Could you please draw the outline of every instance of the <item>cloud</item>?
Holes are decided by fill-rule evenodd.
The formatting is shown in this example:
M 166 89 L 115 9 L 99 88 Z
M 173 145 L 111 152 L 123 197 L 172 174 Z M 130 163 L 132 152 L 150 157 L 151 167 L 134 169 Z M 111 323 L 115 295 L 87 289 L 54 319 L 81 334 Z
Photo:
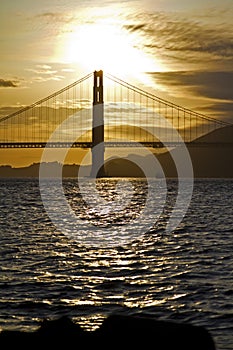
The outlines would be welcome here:
M 158 89 L 159 85 L 163 91 L 167 91 L 169 95 L 181 104 L 188 103 L 198 111 L 216 116 L 227 118 L 232 121 L 233 113 L 232 103 L 233 101 L 233 33 L 230 29 L 232 25 L 233 8 L 226 8 L 222 4 L 222 8 L 217 10 L 211 9 L 200 12 L 169 12 L 157 11 L 134 13 L 134 15 L 126 16 L 126 22 L 123 27 L 129 34 L 139 38 L 137 43 L 137 47 L 162 63 L 166 71 L 160 72 L 152 72 L 148 73 L 152 77 Z
M 36 68 L 33 69 L 31 68 L 26 69 L 27 71 L 32 72 L 37 74 L 50 75 L 57 73 L 57 70 L 52 70 L 50 66 L 46 65 L 36 65 Z
M 233 97 L 232 93 L 233 89 L 233 72 L 223 71 L 177 71 L 175 72 L 169 72 L 149 73 L 156 81 L 159 84 L 170 86 L 182 86 L 182 92 L 184 88 L 189 88 L 194 94 L 206 97 L 212 99 L 233 101 Z
M 139 31 L 140 30 L 144 28 L 145 26 L 145 24 L 128 24 L 130 25 L 125 25 L 124 28 L 131 32 Z
M 43 12 L 45 13 L 41 13 L 35 16 L 35 18 L 37 18 L 41 20 L 44 20 L 47 24 L 56 23 L 68 23 L 71 21 L 72 17 L 72 16 L 64 14 L 65 13 L 55 12 Z
M 32 81 L 35 82 L 44 83 L 42 82 L 53 81 L 60 81 L 64 79 L 64 76 L 56 75 L 51 76 L 46 77 L 40 76 L 36 76 L 32 77 Z
M 232 123 L 233 109 L 233 102 L 223 103 L 219 102 L 221 103 L 215 102 L 217 103 L 209 104 L 211 105 L 202 106 L 199 108 L 198 109 L 203 113 L 210 112 L 214 115 L 213 116 L 221 115 L 219 116 L 224 116 L 224 120 L 229 122 Z
M 147 50 L 150 54 L 164 58 L 170 59 L 180 62 L 186 61 L 186 63 L 191 62 L 199 63 L 209 61 L 211 57 L 212 61 L 220 60 L 222 62 L 230 61 L 230 64 L 233 64 L 233 38 L 232 31 L 229 30 L 229 20 L 225 23 L 223 17 L 221 22 L 216 14 L 211 13 L 211 19 L 207 15 L 201 19 L 196 18 L 198 17 L 185 16 L 179 13 L 172 13 L 156 12 L 154 13 L 139 13 L 127 17 L 127 24 L 123 27 L 130 32 L 137 32 L 141 37 L 141 48 Z M 216 16 L 214 21 L 213 19 L 214 14 Z
M 64 76 L 56 74 L 59 72 L 57 70 L 53 70 L 52 67 L 46 64 L 42 64 L 44 65 L 36 65 L 35 68 L 27 68 L 26 71 L 31 72 L 36 74 L 36 76 L 32 77 L 32 80 L 38 82 L 44 82 L 52 80 L 55 81 L 59 81 L 64 79 Z
M 207 107 L 210 111 L 211 109 L 213 110 L 223 112 L 221 111 L 229 112 L 229 111 L 233 112 L 233 102 L 228 102 L 230 103 L 216 103 L 213 105 L 209 105 L 205 107 L 203 107 L 203 109 L 207 109 Z
M 37 65 L 36 67 L 46 70 L 51 70 L 52 67 L 46 64 L 42 64 L 44 65 Z
M 171 95 L 176 95 L 181 98 L 189 96 L 188 97 L 197 103 L 194 109 L 204 114 L 208 114 L 213 117 L 223 119 L 232 123 L 233 119 L 233 97 L 232 93 L 233 89 L 233 72 L 221 71 L 175 71 L 170 72 L 148 73 L 155 81 L 158 85 L 166 86 L 166 89 L 171 92 Z
M 4 87 L 8 88 L 9 87 L 14 87 L 12 88 L 18 87 L 19 83 L 19 82 L 11 80 L 8 80 L 0 79 L 0 87 Z

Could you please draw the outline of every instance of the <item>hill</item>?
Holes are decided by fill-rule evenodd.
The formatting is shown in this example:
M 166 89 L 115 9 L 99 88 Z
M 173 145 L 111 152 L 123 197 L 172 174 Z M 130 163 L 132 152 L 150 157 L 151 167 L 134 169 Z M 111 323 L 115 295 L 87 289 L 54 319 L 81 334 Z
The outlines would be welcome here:
M 208 134 L 197 139 L 188 145 L 187 147 L 192 161 L 194 173 L 195 178 L 233 178 L 233 126 L 228 126 L 216 130 Z M 176 176 L 176 171 L 170 160 L 171 156 L 166 152 L 158 157 L 164 169 L 166 169 L 166 177 L 172 177 Z M 170 151 L 171 155 L 175 155 L 180 150 L 177 148 Z
M 206 135 L 200 137 L 191 143 L 193 144 L 200 143 L 222 143 L 226 145 L 233 144 L 233 125 L 231 126 L 226 126 L 215 130 Z
M 10 166 L 1 166 L 0 169 L 0 178 L 11 178 L 9 177 L 18 178 L 38 178 L 39 176 L 40 163 L 36 163 L 27 167 L 19 168 L 13 168 Z M 79 165 L 72 164 L 74 165 L 64 165 L 62 169 L 63 178 L 64 177 L 77 177 L 79 168 Z M 59 173 L 61 169 L 62 165 L 56 162 L 52 162 L 50 163 L 45 163 L 45 168 L 44 168 L 47 177 L 51 177 L 53 173 Z M 88 172 L 88 169 L 90 172 L 90 167 L 86 166 Z

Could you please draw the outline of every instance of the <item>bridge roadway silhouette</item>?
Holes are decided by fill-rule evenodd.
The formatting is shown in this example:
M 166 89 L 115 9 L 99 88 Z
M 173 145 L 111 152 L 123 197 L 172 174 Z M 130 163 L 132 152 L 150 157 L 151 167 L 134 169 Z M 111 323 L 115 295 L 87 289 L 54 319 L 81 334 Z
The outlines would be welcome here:
M 39 148 L 89 148 L 94 149 L 97 144 L 104 143 L 104 147 L 148 147 L 153 148 L 176 147 L 182 144 L 193 146 L 206 146 L 210 143 L 216 146 L 226 145 L 213 140 L 204 142 L 199 137 L 208 134 L 217 129 L 231 124 L 196 112 L 165 100 L 143 90 L 109 74 L 105 75 L 113 86 L 107 87 L 104 95 L 103 71 L 95 71 L 62 89 L 35 103 L 0 119 L 0 149 Z M 61 134 L 61 139 L 49 142 L 49 137 L 55 127 L 53 120 L 59 125 L 65 118 L 58 115 L 66 113 L 68 119 L 70 111 L 74 112 L 78 100 L 80 104 L 77 109 L 83 115 L 79 121 L 80 130 L 85 123 L 87 108 L 82 104 L 86 102 L 92 111 L 92 123 L 88 126 L 92 133 L 92 137 L 87 136 L 70 143 Z M 124 124 L 127 119 L 127 112 L 132 120 L 132 115 L 136 115 L 133 138 L 129 136 L 130 141 L 122 140 L 113 141 L 105 139 L 106 127 L 111 131 L 118 128 L 117 124 Z M 142 138 L 138 137 L 139 130 L 152 123 L 152 129 L 162 130 L 163 126 L 160 119 L 160 115 L 169 121 L 180 135 L 178 139 L 172 135 L 168 135 L 165 142 L 148 134 L 144 134 Z M 104 115 L 105 103 L 106 98 L 110 105 L 119 109 L 117 117 L 119 120 L 108 124 Z M 89 93 L 85 92 L 84 82 L 88 82 L 94 76 L 91 94 L 88 86 Z M 169 130 L 164 129 L 163 133 L 168 134 Z M 95 106 L 103 109 L 98 108 L 96 113 Z M 96 154 L 93 158 L 101 156 Z M 119 110 L 120 102 L 122 105 Z
M 39 143 L 31 142 L 10 142 L 8 143 L 0 143 L 0 148 L 3 149 L 21 149 L 19 148 L 33 149 L 37 148 L 42 149 L 46 147 L 49 148 L 79 148 L 88 149 L 93 147 L 93 142 L 74 142 L 72 145 L 68 142 L 37 142 Z M 130 148 L 138 148 L 142 147 L 155 148 L 175 147 L 179 146 L 184 145 L 183 142 L 166 142 L 166 146 L 161 142 L 146 142 L 142 141 L 138 142 L 120 142 L 114 141 L 106 142 L 105 140 L 104 145 L 107 148 L 115 147 Z M 221 146 L 225 146 L 232 145 L 233 143 L 221 142 L 223 143 L 217 142 L 186 142 L 185 144 L 189 146 L 190 147 L 201 147 L 216 146 L 214 147 Z

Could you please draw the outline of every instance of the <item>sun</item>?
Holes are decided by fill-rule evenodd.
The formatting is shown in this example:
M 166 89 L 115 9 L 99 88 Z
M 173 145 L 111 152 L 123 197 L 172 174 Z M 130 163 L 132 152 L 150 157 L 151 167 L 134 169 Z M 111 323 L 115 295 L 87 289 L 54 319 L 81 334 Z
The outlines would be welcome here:
M 101 69 L 112 74 L 120 74 L 121 76 L 130 75 L 136 75 L 141 72 L 150 71 L 161 71 L 162 67 L 160 63 L 150 57 L 147 56 L 145 52 L 136 47 L 140 39 L 129 33 L 121 25 L 102 20 L 95 22 L 82 25 L 72 29 L 72 31 L 64 38 L 63 47 L 63 60 L 67 63 L 76 64 L 83 67 L 86 71 L 92 71 Z

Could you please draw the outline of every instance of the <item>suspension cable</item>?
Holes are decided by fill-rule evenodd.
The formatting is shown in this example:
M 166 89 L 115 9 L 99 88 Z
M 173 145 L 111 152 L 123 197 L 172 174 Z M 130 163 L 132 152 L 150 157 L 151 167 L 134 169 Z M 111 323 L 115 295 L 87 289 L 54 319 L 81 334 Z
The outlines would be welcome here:
M 105 73 L 105 76 L 109 79 L 119 84 L 136 92 L 157 102 L 160 102 L 170 107 L 175 109 L 185 111 L 183 112 L 191 113 L 199 118 L 214 122 L 215 122 L 221 125 L 232 126 L 233 124 L 225 121 L 217 120 L 216 118 L 210 117 L 187 108 L 183 107 L 172 102 L 166 100 L 146 91 L 141 89 L 134 85 L 128 83 L 123 80 L 112 75 L 108 73 Z
M 50 95 L 36 102 L 17 111 L 0 119 L 0 123 L 7 120 L 8 119 L 18 115 L 45 102 L 52 98 L 54 98 L 66 91 L 70 89 L 83 82 L 91 77 L 93 73 L 89 73 L 89 74 L 82 78 L 65 87 Z

